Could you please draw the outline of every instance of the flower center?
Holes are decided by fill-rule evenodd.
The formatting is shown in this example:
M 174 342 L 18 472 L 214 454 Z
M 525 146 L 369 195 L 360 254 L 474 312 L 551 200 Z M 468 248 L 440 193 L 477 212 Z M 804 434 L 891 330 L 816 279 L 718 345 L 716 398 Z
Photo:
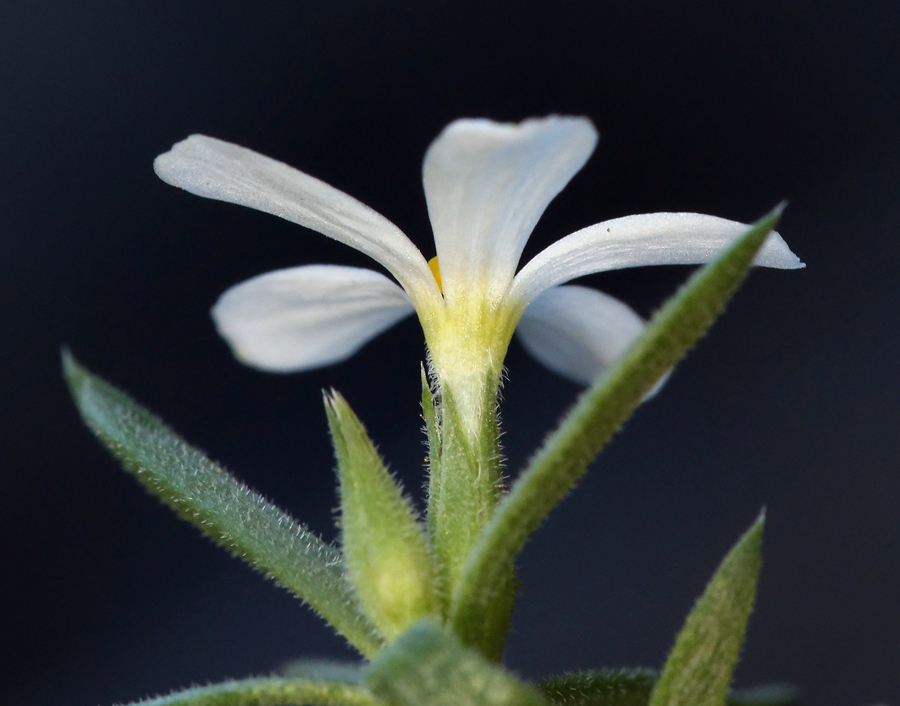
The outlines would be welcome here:
M 439 268 L 438 257 L 436 256 L 428 260 L 428 264 L 434 276 L 438 286 L 443 294 L 442 286 L 441 277 Z

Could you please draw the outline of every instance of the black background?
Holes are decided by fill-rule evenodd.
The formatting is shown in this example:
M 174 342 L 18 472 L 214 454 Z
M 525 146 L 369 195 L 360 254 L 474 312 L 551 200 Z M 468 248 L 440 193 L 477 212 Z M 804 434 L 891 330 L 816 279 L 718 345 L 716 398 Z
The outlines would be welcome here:
M 191 440 L 326 537 L 334 537 L 332 463 L 318 391 L 331 385 L 345 393 L 409 488 L 422 485 L 418 366 L 424 350 L 418 325 L 409 319 L 339 367 L 286 377 L 258 373 L 233 361 L 206 312 L 224 288 L 263 271 L 310 262 L 370 265 L 361 254 L 271 216 L 197 198 L 161 184 L 150 169 L 153 157 L 193 131 L 237 142 L 292 164 L 348 192 L 397 223 L 431 257 L 433 249 L 420 182 L 421 157 L 433 136 L 461 115 L 513 120 L 553 112 L 590 115 L 602 134 L 597 153 L 539 223 L 525 257 L 584 224 L 631 213 L 681 209 L 752 221 L 784 197 L 792 200 L 779 230 L 809 267 L 799 272 L 756 271 L 713 332 L 680 367 L 661 396 L 644 406 L 525 551 L 520 564 L 524 584 L 507 653 L 509 666 L 531 679 L 575 667 L 658 665 L 716 563 L 764 504 L 768 509 L 764 572 L 736 684 L 787 681 L 803 685 L 809 705 L 900 703 L 900 404 L 898 400 L 898 257 L 900 253 L 900 22 L 896 3 L 834 1 L 506 2 L 132 0 L 126 3 L 5 0 L 0 6 L 0 371 L 0 529 L 3 539 L 2 653 L 4 704 L 74 706 L 122 702 L 194 683 L 266 672 L 284 659 L 302 655 L 352 656 L 309 611 L 177 520 L 122 473 L 81 424 L 59 376 L 59 346 L 66 342 L 86 365 L 128 390 Z M 579 390 L 538 366 L 513 344 L 504 409 L 509 472 L 514 473 Z M 687 275 L 690 268 L 648 268 L 587 278 L 649 315 Z

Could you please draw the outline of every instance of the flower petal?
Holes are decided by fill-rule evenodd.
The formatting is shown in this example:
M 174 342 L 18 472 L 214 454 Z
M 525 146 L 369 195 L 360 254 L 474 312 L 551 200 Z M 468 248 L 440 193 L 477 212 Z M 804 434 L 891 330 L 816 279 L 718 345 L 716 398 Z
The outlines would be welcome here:
M 162 180 L 200 196 L 242 205 L 272 214 L 314 230 L 365 253 L 381 264 L 415 297 L 420 293 L 439 296 L 436 283 L 424 258 L 417 248 L 393 223 L 347 194 L 285 164 L 242 147 L 203 135 L 192 135 L 155 159 L 154 170 Z
M 516 330 L 518 338 L 529 353 L 554 372 L 581 384 L 589 385 L 613 362 L 623 354 L 644 329 L 645 321 L 623 302 L 593 289 L 576 285 L 551 287 L 536 297 L 525 311 Z
M 449 297 L 486 277 L 487 286 L 507 287 L 513 276 L 523 248 L 536 223 L 549 203 L 583 165 L 593 151 L 598 138 L 596 130 L 588 118 L 551 116 L 546 118 L 528 120 L 518 124 L 501 124 L 483 119 L 458 120 L 450 124 L 430 146 L 424 160 L 423 177 L 429 213 L 434 232 L 444 292 Z
M 534 257 L 516 276 L 511 294 L 512 300 L 526 303 L 542 291 L 554 285 L 591 273 L 646 265 L 693 264 L 707 262 L 729 243 L 747 230 L 748 225 L 712 216 L 690 213 L 656 213 L 628 216 L 599 223 L 576 232 L 554 243 Z M 805 267 L 777 232 L 772 232 L 755 261 L 756 265 L 784 269 Z
M 227 341 L 239 359 L 254 367 L 275 372 L 289 372 L 316 368 L 339 362 L 349 357 L 370 340 L 414 311 L 411 301 L 403 290 L 380 273 L 360 268 L 322 265 L 311 265 L 274 271 L 252 278 L 229 289 L 218 299 L 211 312 L 219 332 Z

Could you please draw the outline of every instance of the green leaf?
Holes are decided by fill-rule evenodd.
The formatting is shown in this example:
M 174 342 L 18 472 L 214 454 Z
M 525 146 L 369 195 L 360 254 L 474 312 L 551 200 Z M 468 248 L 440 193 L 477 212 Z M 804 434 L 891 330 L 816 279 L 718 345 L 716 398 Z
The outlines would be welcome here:
M 468 644 L 479 644 L 485 616 L 499 593 L 505 590 L 507 569 L 549 512 L 564 498 L 586 471 L 589 464 L 664 374 L 680 360 L 713 323 L 744 278 L 756 254 L 777 222 L 782 210 L 781 206 L 753 225 L 715 260 L 702 267 L 673 298 L 653 317 L 642 335 L 622 358 L 614 365 L 583 395 L 543 446 L 497 508 L 470 555 L 464 571 L 452 594 L 450 620 L 456 633 Z
M 754 599 L 761 560 L 760 556 L 764 521 L 764 512 L 726 556 L 693 609 L 677 639 L 650 700 L 650 706 L 723 706 L 726 702 L 733 669 L 736 664 Z
M 362 611 L 352 587 L 345 579 L 342 557 L 336 548 L 325 543 L 277 507 L 249 488 L 178 436 L 159 419 L 122 392 L 84 369 L 67 351 L 63 353 L 63 366 L 71 393 L 84 421 L 128 471 L 152 493 L 211 538 L 304 600 L 364 655 L 372 656 L 380 649 L 383 639 Z
M 363 608 L 388 640 L 392 640 L 420 619 L 440 613 L 435 583 L 435 572 L 426 538 L 413 510 L 387 469 L 361 423 L 343 397 L 333 391 L 326 399 L 326 408 L 337 460 L 340 486 L 342 540 L 349 579 L 355 587 Z
M 608 669 L 604 670 L 571 673 L 549 678 L 536 685 L 550 703 L 558 706 L 646 706 L 658 675 L 655 670 L 643 669 Z
M 477 652 L 464 647 L 455 636 L 427 620 L 417 624 L 398 640 L 386 648 L 365 670 L 366 682 L 376 695 L 391 706 L 543 706 L 544 701 L 537 691 L 488 661 Z
M 252 679 L 229 681 L 209 686 L 193 688 L 163 696 L 135 702 L 131 706 L 380 706 L 380 702 L 365 687 L 339 682 L 317 681 L 305 679 L 258 678 Z

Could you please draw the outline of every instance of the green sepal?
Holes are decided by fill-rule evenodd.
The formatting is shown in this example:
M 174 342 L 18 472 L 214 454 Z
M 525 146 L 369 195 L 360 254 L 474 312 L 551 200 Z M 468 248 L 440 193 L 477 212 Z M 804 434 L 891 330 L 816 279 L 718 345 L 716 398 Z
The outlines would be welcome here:
M 607 669 L 568 673 L 543 680 L 536 685 L 548 701 L 556 706 L 646 706 L 658 676 L 656 670 L 646 669 Z
M 71 393 L 85 423 L 130 473 L 152 493 L 209 537 L 305 601 L 364 655 L 373 656 L 380 648 L 384 640 L 362 610 L 352 586 L 345 580 L 342 556 L 337 548 L 324 542 L 280 509 L 249 488 L 178 436 L 159 419 L 122 392 L 84 369 L 68 352 L 63 352 L 63 368 Z
M 531 535 L 549 513 L 568 493 L 586 471 L 589 464 L 660 379 L 680 360 L 711 326 L 746 275 L 755 256 L 778 221 L 783 207 L 779 206 L 752 226 L 713 261 L 702 267 L 652 319 L 641 336 L 623 356 L 586 391 L 539 451 L 499 505 L 470 555 L 460 579 L 455 583 L 451 600 L 450 620 L 455 632 L 468 644 L 479 644 L 487 612 L 508 583 L 506 572 Z
M 333 390 L 324 400 L 337 460 L 340 489 L 341 523 L 344 558 L 349 579 L 354 586 L 364 610 L 389 641 L 396 638 L 421 618 L 440 614 L 435 578 L 435 571 L 427 539 L 413 509 L 390 474 L 363 426 L 344 398 Z
M 764 518 L 764 512 L 734 546 L 722 562 L 688 617 L 667 660 L 650 700 L 650 706 L 723 706 L 726 702 L 733 670 L 737 660 L 754 600 L 761 561 L 761 549 Z
M 253 678 L 241 680 L 234 680 L 208 686 L 191 688 L 164 696 L 133 702 L 130 706 L 384 706 L 368 689 L 362 686 L 340 682 L 318 681 L 299 678 Z
M 391 706 L 545 706 L 546 702 L 534 688 L 520 681 L 504 670 L 488 661 L 476 651 L 463 646 L 455 636 L 427 619 L 414 626 L 398 640 L 389 646 L 364 670 L 366 682 L 376 696 Z

